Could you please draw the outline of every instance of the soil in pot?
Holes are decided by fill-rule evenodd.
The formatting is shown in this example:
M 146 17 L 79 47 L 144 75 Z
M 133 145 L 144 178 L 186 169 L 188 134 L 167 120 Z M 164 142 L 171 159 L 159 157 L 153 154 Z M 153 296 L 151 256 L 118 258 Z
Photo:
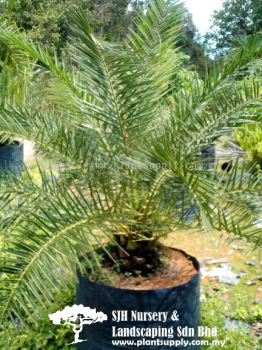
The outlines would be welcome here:
M 122 265 L 118 266 L 113 265 L 112 261 L 106 257 L 104 260 L 104 266 L 102 270 L 102 276 L 107 276 L 107 279 L 102 281 L 104 284 L 113 286 L 117 288 L 137 290 L 148 290 L 177 287 L 184 284 L 192 279 L 192 277 L 198 274 L 197 268 L 193 263 L 192 258 L 182 251 L 160 245 L 153 248 L 155 250 L 151 254 L 151 261 L 146 258 L 140 250 L 140 256 L 132 256 L 131 263 L 129 266 L 123 257 Z M 147 250 L 146 255 L 150 254 Z

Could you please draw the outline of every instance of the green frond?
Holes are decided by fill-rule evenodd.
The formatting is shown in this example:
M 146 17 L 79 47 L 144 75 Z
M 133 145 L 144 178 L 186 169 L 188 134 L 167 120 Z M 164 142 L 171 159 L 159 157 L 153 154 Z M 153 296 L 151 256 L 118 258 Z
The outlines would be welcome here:
M 258 202 L 262 188 L 262 183 L 260 178 L 250 174 L 247 170 L 246 163 L 241 164 L 237 160 L 228 179 L 221 178 L 219 182 L 217 178 L 218 174 L 214 173 L 214 176 L 210 175 L 210 172 L 196 170 L 186 170 L 182 177 L 182 181 L 185 185 L 188 194 L 199 210 L 199 218 L 205 228 L 210 231 L 215 229 L 227 232 L 234 235 L 239 238 L 243 238 L 256 244 L 260 244 L 262 230 L 255 225 L 262 213 L 253 209 L 249 202 Z
M 73 83 L 72 78 L 69 73 L 66 69 L 64 61 L 61 63 L 56 55 L 52 56 L 44 48 L 39 45 L 34 44 L 28 40 L 23 36 L 11 27 L 7 27 L 3 28 L 0 28 L 0 40 L 10 46 L 22 51 L 24 60 L 31 59 L 31 64 L 35 62 L 41 65 L 50 71 L 53 75 L 57 77 L 66 83 L 76 94 L 78 93 Z
M 90 259 L 94 253 L 92 245 L 97 242 L 101 244 L 106 238 L 102 230 L 103 222 L 111 216 L 109 212 L 97 212 L 79 190 L 70 191 L 67 187 L 63 188 L 63 182 L 58 180 L 59 186 L 53 187 L 47 182 L 46 175 L 42 175 L 42 186 L 38 187 L 29 182 L 28 184 L 33 187 L 35 197 L 38 205 L 34 205 L 33 197 L 29 195 L 25 201 L 27 190 L 25 181 L 18 183 L 24 199 L 16 206 L 16 210 L 11 211 L 9 215 L 9 225 L 2 225 L 2 236 L 6 230 L 9 234 L 1 254 L 0 263 L 2 300 L 0 309 L 2 318 L 12 314 L 22 319 L 24 315 L 30 312 L 34 313 L 34 302 L 40 302 L 43 306 L 47 301 L 51 303 L 53 294 L 61 285 L 66 286 L 76 275 L 76 269 L 81 269 L 83 265 L 79 259 L 86 259 L 86 263 L 90 268 L 94 266 L 94 260 L 90 266 Z M 7 191 L 3 185 L 0 191 L 1 202 L 5 204 L 5 210 L 12 208 L 13 201 L 19 200 L 15 195 L 15 182 L 8 196 Z M 99 225 L 101 229 L 99 234 L 97 230 Z M 47 187 L 45 192 L 43 186 Z
M 23 108 L 16 107 L 16 108 L 0 108 L 0 129 L 4 131 L 4 137 L 18 137 L 29 140 L 35 143 L 36 149 L 43 155 L 47 155 L 54 160 L 66 163 L 70 166 L 84 166 L 87 172 L 92 162 L 94 157 L 99 155 L 106 154 L 110 155 L 110 150 L 106 142 L 96 129 L 91 126 L 85 125 L 81 126 L 71 122 L 69 118 L 58 115 L 57 110 L 49 110 L 48 116 L 40 111 L 34 111 Z

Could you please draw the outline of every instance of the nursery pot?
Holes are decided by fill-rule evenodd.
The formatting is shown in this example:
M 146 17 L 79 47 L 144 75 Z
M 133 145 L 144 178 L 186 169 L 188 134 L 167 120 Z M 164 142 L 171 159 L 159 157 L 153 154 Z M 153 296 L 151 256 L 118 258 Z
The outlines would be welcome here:
M 10 171 L 16 174 L 17 176 L 22 171 L 23 167 L 23 144 L 17 141 L 12 144 L 4 145 L 0 145 L 0 173 L 7 172 L 5 171 Z
M 208 170 L 213 168 L 215 163 L 215 147 L 214 145 L 210 145 L 204 149 L 201 153 L 202 163 L 202 169 L 204 170 Z
M 200 311 L 200 286 L 199 265 L 198 261 L 194 258 L 181 251 L 191 260 L 197 272 L 189 281 L 181 285 L 175 287 L 151 290 L 133 290 L 116 288 L 90 281 L 87 277 L 79 275 L 79 282 L 77 292 L 76 303 L 90 308 L 103 315 L 100 321 L 83 325 L 80 335 L 81 342 L 76 344 L 78 350 L 108 350 L 145 349 L 154 349 L 163 350 L 172 349 L 183 350 L 187 348 L 191 350 L 199 350 L 199 345 L 185 346 L 184 340 L 191 342 L 198 339 L 197 333 L 197 329 L 199 325 Z M 184 338 L 181 334 L 184 330 L 187 334 Z

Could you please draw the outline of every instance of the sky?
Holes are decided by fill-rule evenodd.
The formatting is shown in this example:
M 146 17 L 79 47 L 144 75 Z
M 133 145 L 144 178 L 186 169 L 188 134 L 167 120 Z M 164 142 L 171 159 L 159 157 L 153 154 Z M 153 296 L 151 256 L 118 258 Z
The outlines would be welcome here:
M 193 20 L 201 35 L 205 34 L 208 30 L 210 26 L 210 21 L 213 11 L 221 8 L 223 0 L 184 0 L 184 2 L 186 6 L 191 13 L 193 17 Z

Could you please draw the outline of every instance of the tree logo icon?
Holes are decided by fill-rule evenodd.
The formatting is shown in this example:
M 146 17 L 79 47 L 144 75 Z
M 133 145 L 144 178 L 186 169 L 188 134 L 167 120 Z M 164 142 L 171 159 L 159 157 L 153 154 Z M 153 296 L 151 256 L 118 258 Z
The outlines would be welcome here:
M 69 324 L 69 325 L 73 326 L 73 330 L 75 335 L 74 341 L 68 345 L 79 343 L 87 340 L 88 339 L 82 340 L 78 338 L 83 329 L 83 325 L 87 324 L 88 325 L 99 322 L 102 323 L 108 319 L 107 315 L 102 312 L 97 312 L 96 309 L 92 309 L 89 307 L 84 307 L 81 303 L 80 305 L 66 306 L 62 311 L 58 311 L 52 314 L 49 314 L 49 319 L 56 325 L 65 325 Z

